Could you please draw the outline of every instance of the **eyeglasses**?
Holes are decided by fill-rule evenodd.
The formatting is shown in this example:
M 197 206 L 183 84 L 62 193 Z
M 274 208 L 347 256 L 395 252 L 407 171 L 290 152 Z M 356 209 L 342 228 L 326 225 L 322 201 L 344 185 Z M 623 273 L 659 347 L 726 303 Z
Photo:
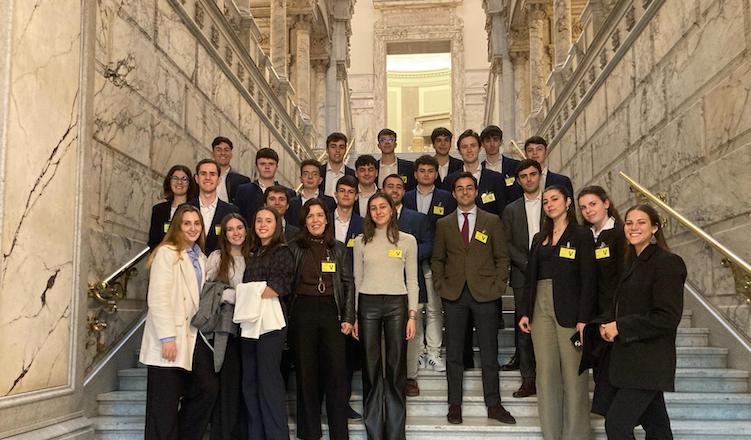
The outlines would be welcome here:
M 383 138 L 379 139 L 379 143 L 385 144 L 389 144 L 397 142 L 396 141 L 396 139 L 392 137 L 385 137 L 387 138 Z
M 181 183 L 186 183 L 189 181 L 188 177 L 185 176 L 181 177 L 175 176 L 171 176 L 170 179 L 172 182 Z
M 475 186 L 474 185 L 470 185 L 465 187 L 462 186 L 458 186 L 454 188 L 454 191 L 457 192 L 470 192 L 475 190 Z
M 307 171 L 301 173 L 302 177 L 320 177 L 320 173 L 318 172 L 307 172 Z

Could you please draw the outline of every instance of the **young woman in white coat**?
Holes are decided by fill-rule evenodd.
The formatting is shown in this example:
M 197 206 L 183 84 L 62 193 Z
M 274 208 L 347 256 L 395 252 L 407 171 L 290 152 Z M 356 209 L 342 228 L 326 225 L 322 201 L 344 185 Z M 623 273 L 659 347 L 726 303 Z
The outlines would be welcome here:
M 201 439 L 209 422 L 218 389 L 217 377 L 214 372 L 212 351 L 207 342 L 189 322 L 199 307 L 199 297 L 205 278 L 206 259 L 201 249 L 203 242 L 203 223 L 199 209 L 189 205 L 181 205 L 174 214 L 166 236 L 149 257 L 150 279 L 147 301 L 148 309 L 140 352 L 140 362 L 147 365 L 147 395 L 145 429 L 145 439 Z

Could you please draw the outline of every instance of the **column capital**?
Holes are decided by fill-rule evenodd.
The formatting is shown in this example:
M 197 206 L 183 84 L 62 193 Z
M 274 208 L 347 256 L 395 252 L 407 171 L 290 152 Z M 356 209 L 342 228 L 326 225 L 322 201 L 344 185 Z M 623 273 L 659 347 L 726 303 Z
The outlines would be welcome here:
M 540 1 L 535 1 L 529 0 L 524 3 L 524 7 L 528 21 L 535 20 L 545 20 L 548 16 L 548 6 L 546 2 Z

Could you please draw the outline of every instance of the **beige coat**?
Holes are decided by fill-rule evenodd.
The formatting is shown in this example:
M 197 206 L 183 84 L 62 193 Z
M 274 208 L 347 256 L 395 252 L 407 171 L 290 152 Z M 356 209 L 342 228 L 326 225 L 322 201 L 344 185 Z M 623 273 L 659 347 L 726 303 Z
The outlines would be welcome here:
M 190 258 L 185 251 L 178 252 L 174 247 L 166 245 L 158 248 L 151 266 L 147 301 L 148 309 L 139 358 L 140 362 L 146 365 L 166 367 L 178 367 L 190 371 L 192 367 L 192 361 L 198 330 L 189 324 L 191 319 L 198 309 L 199 303 L 199 292 L 193 267 Z M 160 339 L 172 336 L 176 337 L 177 353 L 175 361 L 171 362 L 162 358 Z M 200 260 L 203 282 L 206 277 L 206 257 L 201 253 Z

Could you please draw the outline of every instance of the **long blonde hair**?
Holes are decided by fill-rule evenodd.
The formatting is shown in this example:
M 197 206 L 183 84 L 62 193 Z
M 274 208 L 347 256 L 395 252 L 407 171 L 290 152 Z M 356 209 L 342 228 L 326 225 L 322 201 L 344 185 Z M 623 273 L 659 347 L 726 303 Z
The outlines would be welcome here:
M 150 254 L 146 265 L 150 267 L 159 248 L 166 245 L 174 247 L 179 253 L 186 249 L 188 246 L 181 229 L 181 225 L 184 215 L 189 212 L 196 213 L 201 223 L 201 234 L 196 242 L 202 251 L 204 247 L 204 236 L 203 232 L 205 227 L 203 223 L 203 219 L 199 209 L 192 205 L 186 204 L 182 204 L 177 209 L 172 219 L 168 230 L 164 238 Z

